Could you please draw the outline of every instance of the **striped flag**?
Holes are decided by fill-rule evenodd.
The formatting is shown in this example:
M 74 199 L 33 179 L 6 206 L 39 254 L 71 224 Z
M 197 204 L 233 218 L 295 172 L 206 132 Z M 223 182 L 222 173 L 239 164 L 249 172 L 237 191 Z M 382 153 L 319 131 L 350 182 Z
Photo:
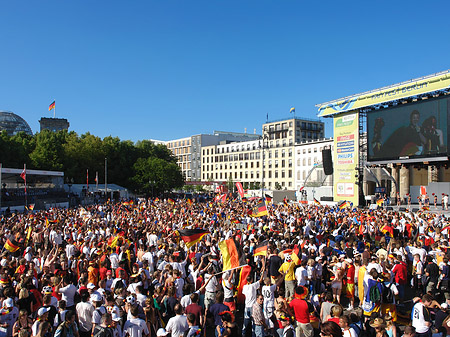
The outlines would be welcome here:
M 49 111 L 52 111 L 50 110 L 55 109 L 55 101 L 53 101 L 49 106 Z
M 178 232 L 181 238 L 185 243 L 186 247 L 189 249 L 203 238 L 205 235 L 210 233 L 209 231 L 201 229 L 188 229 L 184 230 L 178 230 Z
M 261 217 L 267 215 L 268 215 L 268 213 L 266 205 L 264 201 L 263 201 L 259 203 L 251 210 L 251 216 L 254 217 Z
M 347 207 L 351 207 L 352 205 L 352 203 L 348 201 L 345 201 L 343 202 L 338 206 L 340 210 L 341 210 Z
M 376 202 L 377 206 L 381 207 L 383 205 L 384 201 L 384 199 L 382 198 L 378 199 Z
M 256 256 L 267 256 L 268 250 L 268 240 L 266 240 L 264 241 L 255 247 L 254 252 L 253 250 L 253 255 Z
M 251 266 L 245 266 L 241 269 L 240 273 L 238 285 L 237 290 L 237 302 L 240 303 L 244 303 L 245 297 L 242 293 L 243 287 L 246 283 L 247 285 L 247 276 L 250 275 L 251 270 Z
M 238 241 L 237 242 L 234 238 L 230 239 L 219 242 L 219 248 L 222 254 L 223 266 L 223 271 L 238 267 L 246 264 L 245 262 L 245 258 L 243 253 L 242 248 Z
M 6 244 L 5 242 L 4 248 L 10 252 L 14 252 L 18 250 L 20 248 L 18 243 L 13 239 L 14 240 L 7 239 Z
M 187 201 L 186 201 L 189 206 L 192 206 L 193 203 L 191 199 L 188 198 Z
M 291 107 L 293 108 L 290 108 L 290 113 L 296 112 L 295 111 L 295 107 Z
M 321 204 L 315 197 L 314 199 L 314 203 L 317 205 L 321 205 Z
M 167 200 L 169 204 L 174 205 L 174 203 L 175 203 L 173 199 L 170 198 Z

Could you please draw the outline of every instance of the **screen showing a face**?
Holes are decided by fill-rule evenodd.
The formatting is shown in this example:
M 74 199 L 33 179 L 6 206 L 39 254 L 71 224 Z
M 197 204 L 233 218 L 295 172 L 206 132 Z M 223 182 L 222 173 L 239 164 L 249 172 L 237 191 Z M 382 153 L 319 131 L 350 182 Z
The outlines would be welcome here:
M 367 115 L 368 155 L 368 161 L 377 161 L 397 159 L 426 158 L 445 155 L 447 154 L 447 142 L 448 138 L 447 131 L 448 115 L 450 111 L 450 98 L 444 96 L 443 98 L 433 99 L 370 112 Z

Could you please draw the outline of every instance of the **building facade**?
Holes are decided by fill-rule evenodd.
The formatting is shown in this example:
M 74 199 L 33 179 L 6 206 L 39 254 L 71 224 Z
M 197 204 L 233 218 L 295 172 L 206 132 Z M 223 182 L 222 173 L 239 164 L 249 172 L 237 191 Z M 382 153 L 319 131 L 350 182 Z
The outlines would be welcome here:
M 186 180 L 191 180 L 191 137 L 182 138 L 165 142 L 168 149 L 172 151 L 173 155 L 177 157 L 177 162 Z
M 54 131 L 52 132 L 57 132 L 63 130 L 68 130 L 68 129 L 70 125 L 67 119 L 63 118 L 49 118 L 43 117 L 39 120 L 40 126 L 40 131 L 47 130 Z

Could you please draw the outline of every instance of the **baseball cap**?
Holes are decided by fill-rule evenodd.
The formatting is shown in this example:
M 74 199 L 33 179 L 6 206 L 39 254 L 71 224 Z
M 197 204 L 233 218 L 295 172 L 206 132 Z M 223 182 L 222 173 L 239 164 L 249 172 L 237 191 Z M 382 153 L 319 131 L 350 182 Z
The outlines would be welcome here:
M 103 300 L 101 295 L 96 293 L 92 294 L 90 297 L 91 301 L 97 302 L 101 302 Z
M 41 316 L 45 314 L 45 313 L 50 311 L 50 308 L 48 307 L 41 307 L 38 311 L 38 316 Z
M 92 283 L 88 283 L 87 286 L 88 289 L 95 289 L 95 285 Z
M 112 320 L 117 322 L 121 320 L 120 314 L 119 316 L 114 310 L 112 313 Z
M 164 328 L 159 328 L 161 329 L 158 329 L 157 333 L 157 337 L 167 336 L 168 334 Z
M 8 298 L 4 300 L 3 303 L 3 307 L 9 308 L 14 307 L 14 302 L 12 298 Z

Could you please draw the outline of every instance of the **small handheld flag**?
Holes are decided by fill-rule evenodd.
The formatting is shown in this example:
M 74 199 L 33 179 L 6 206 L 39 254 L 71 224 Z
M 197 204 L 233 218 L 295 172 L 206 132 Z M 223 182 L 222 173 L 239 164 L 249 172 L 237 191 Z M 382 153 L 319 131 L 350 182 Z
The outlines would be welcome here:
M 49 111 L 52 111 L 50 110 L 55 109 L 55 101 L 53 101 L 49 106 Z

